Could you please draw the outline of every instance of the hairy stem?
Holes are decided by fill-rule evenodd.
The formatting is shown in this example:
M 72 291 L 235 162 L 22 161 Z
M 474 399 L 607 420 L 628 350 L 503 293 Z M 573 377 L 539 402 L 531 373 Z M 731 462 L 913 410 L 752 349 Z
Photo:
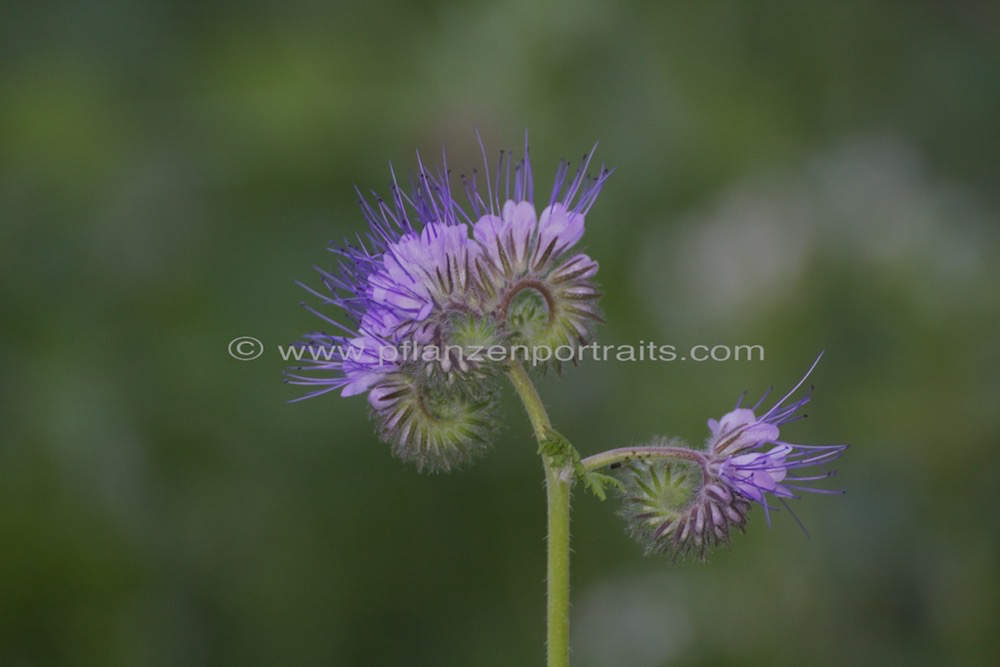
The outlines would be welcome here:
M 589 473 L 604 467 L 613 467 L 632 460 L 656 458 L 667 459 L 680 459 L 698 463 L 702 470 L 703 476 L 706 484 L 710 475 L 708 467 L 708 459 L 700 452 L 691 449 L 680 447 L 668 447 L 646 446 L 644 447 L 630 447 L 618 448 L 599 453 L 582 459 L 580 463 L 584 471 Z
M 570 553 L 570 502 L 573 471 L 557 465 L 552 456 L 542 454 L 546 477 L 547 511 L 547 667 L 569 667 Z M 551 424 L 541 400 L 524 367 L 516 361 L 509 366 L 508 374 L 527 412 L 537 441 L 540 447 L 550 438 Z
M 622 463 L 635 459 L 648 458 L 668 458 L 681 459 L 696 462 L 703 466 L 707 465 L 707 458 L 700 452 L 682 447 L 642 446 L 644 447 L 627 447 L 614 449 L 599 453 L 582 459 L 581 463 L 587 472 L 591 472 L 600 468 Z
M 519 362 L 512 361 L 508 369 L 508 375 L 518 394 L 527 412 L 536 438 L 540 444 L 549 437 L 549 432 L 551 428 L 551 423 L 538 393 L 527 372 Z

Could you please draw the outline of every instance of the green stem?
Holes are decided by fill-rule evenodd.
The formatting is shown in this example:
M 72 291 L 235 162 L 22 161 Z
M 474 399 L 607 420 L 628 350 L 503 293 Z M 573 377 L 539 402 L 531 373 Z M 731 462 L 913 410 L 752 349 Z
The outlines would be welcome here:
M 547 548 L 547 667 L 569 667 L 570 555 L 570 501 L 574 470 L 561 467 L 548 455 L 543 455 L 546 478 L 548 535 Z M 515 362 L 509 367 L 508 374 L 525 407 L 537 441 L 540 446 L 550 438 L 551 424 L 540 397 L 523 366 Z
M 516 390 L 527 412 L 534 431 L 534 434 L 540 445 L 548 436 L 548 432 L 551 428 L 551 424 L 540 397 L 528 374 L 522 365 L 516 361 L 511 363 L 508 369 L 508 375 Z
M 624 463 L 634 459 L 649 458 L 669 458 L 680 459 L 697 462 L 707 474 L 708 459 L 700 452 L 686 448 L 678 447 L 665 447 L 649 446 L 647 447 L 628 447 L 613 449 L 584 458 L 580 462 L 585 472 L 591 472 L 618 463 Z
M 570 561 L 570 505 L 571 487 L 560 470 L 547 466 L 546 475 L 548 529 L 547 554 L 547 667 L 569 667 Z

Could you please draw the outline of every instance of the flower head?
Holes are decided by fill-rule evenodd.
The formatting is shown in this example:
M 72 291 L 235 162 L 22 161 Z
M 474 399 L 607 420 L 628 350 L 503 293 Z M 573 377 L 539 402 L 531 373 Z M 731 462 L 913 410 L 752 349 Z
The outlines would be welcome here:
M 637 448 L 647 456 L 626 466 L 624 514 L 630 523 L 631 530 L 652 551 L 666 552 L 675 557 L 693 553 L 704 559 L 710 547 L 728 543 L 730 528 L 744 529 L 752 502 L 761 505 L 770 524 L 771 500 L 776 500 L 791 512 L 786 500 L 798 498 L 797 492 L 842 493 L 815 487 L 811 483 L 832 477 L 835 473 L 822 467 L 840 457 L 847 445 L 804 445 L 787 442 L 781 438 L 780 427 L 804 417 L 798 411 L 811 400 L 811 390 L 799 399 L 785 403 L 797 392 L 818 362 L 818 357 L 805 375 L 787 394 L 759 417 L 757 412 L 768 393 L 752 408 L 742 408 L 742 397 L 734 409 L 718 420 L 708 420 L 710 436 L 703 451 L 668 447 Z M 689 471 L 684 475 L 676 474 L 681 467 Z
M 511 161 L 504 155 L 496 173 L 507 173 L 506 197 L 502 205 L 499 199 L 499 177 L 495 186 L 486 190 L 490 201 L 488 207 L 479 195 L 474 181 L 466 181 L 475 220 L 471 233 L 481 252 L 475 261 L 484 298 L 483 307 L 507 332 L 513 345 L 554 348 L 562 345 L 585 344 L 592 334 L 593 325 L 601 319 L 596 304 L 600 294 L 593 283 L 598 264 L 585 254 L 570 252 L 583 236 L 585 217 L 596 200 L 610 171 L 602 167 L 598 176 L 592 179 L 586 174 L 593 154 L 585 154 L 574 177 L 567 182 L 569 164 L 563 161 L 558 170 L 548 203 L 538 215 L 533 200 L 532 172 L 526 146 L 524 158 L 514 168 L 513 187 L 509 186 Z
M 493 378 L 503 365 L 465 353 L 501 346 L 585 343 L 599 315 L 595 304 L 599 295 L 592 281 L 598 266 L 587 255 L 570 252 L 583 235 L 585 217 L 609 173 L 602 168 L 596 179 L 586 175 L 591 156 L 587 155 L 571 180 L 567 163 L 560 165 L 550 199 L 539 215 L 534 205 L 532 171 L 526 146 L 520 161 L 503 152 L 492 176 L 488 163 L 481 183 L 477 173 L 461 178 L 465 192 L 465 206 L 453 196 L 448 165 L 432 172 L 420 162 L 419 171 L 408 193 L 394 179 L 388 202 L 374 194 L 370 200 L 359 193 L 359 204 L 370 229 L 351 243 L 330 247 L 338 258 L 336 271 L 319 270 L 324 290 L 305 288 L 322 302 L 320 308 L 305 306 L 330 326 L 333 332 L 311 332 L 300 343 L 303 365 L 288 370 L 288 381 L 312 388 L 305 398 L 340 389 L 344 397 L 367 392 L 382 435 L 391 442 L 397 454 L 427 469 L 448 469 L 484 450 L 493 404 Z

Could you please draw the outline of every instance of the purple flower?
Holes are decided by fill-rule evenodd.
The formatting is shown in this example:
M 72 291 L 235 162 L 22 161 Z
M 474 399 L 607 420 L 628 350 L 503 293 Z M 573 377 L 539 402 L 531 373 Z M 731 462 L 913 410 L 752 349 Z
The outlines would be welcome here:
M 401 342 L 426 343 L 433 337 L 434 315 L 467 302 L 474 288 L 471 267 L 480 249 L 468 240 L 468 229 L 444 179 L 426 172 L 421 166 L 419 185 L 409 197 L 394 183 L 391 204 L 376 196 L 373 205 L 362 197 L 359 202 L 369 226 L 369 233 L 352 244 L 330 247 L 339 257 L 339 272 L 333 273 L 317 268 L 328 291 L 324 294 L 302 285 L 324 304 L 340 311 L 346 323 L 306 305 L 308 309 L 341 333 L 309 333 L 303 345 L 327 350 L 325 354 L 303 356 L 307 366 L 289 374 L 291 383 L 317 387 L 306 398 L 341 388 L 344 397 L 365 392 L 400 369 L 398 347 Z M 318 375 L 301 375 L 300 370 L 312 371 Z
M 670 553 L 674 558 L 692 553 L 704 559 L 711 547 L 729 543 L 730 529 L 744 530 L 752 503 L 761 504 L 770 524 L 771 499 L 775 499 L 791 512 L 786 500 L 797 498 L 796 492 L 841 493 L 811 486 L 813 482 L 827 479 L 836 473 L 821 468 L 842 455 L 847 445 L 811 446 L 791 443 L 781 439 L 780 428 L 803 417 L 798 411 L 811 400 L 811 390 L 799 399 L 786 403 L 798 390 L 818 363 L 818 359 L 790 392 L 758 418 L 757 411 L 767 394 L 752 408 L 742 408 L 742 397 L 734 409 L 718 420 L 708 420 L 710 436 L 704 450 L 696 451 L 668 443 L 632 450 L 637 458 L 624 467 L 623 491 L 625 501 L 622 512 L 628 521 L 630 530 L 646 545 L 647 550 Z
M 804 475 L 795 472 L 811 468 L 818 468 L 839 458 L 847 445 L 804 445 L 787 442 L 780 438 L 780 427 L 804 417 L 798 413 L 811 399 L 811 390 L 800 398 L 786 405 L 786 401 L 801 387 L 821 358 L 821 354 L 798 383 L 785 396 L 758 418 L 755 413 L 767 395 L 767 391 L 753 408 L 741 408 L 742 396 L 734 410 L 725 415 L 719 420 L 710 419 L 708 423 L 711 434 L 706 448 L 712 471 L 736 493 L 763 506 L 770 522 L 768 496 L 774 497 L 784 504 L 785 499 L 797 499 L 796 491 L 820 493 L 839 493 L 809 486 L 814 482 L 834 476 L 835 471 L 819 471 Z
M 560 165 L 548 203 L 538 215 L 533 199 L 532 170 L 526 147 L 519 162 L 502 152 L 497 168 L 479 183 L 477 171 L 461 179 L 465 192 L 465 206 L 453 196 L 448 165 L 431 172 L 420 161 L 418 175 L 407 194 L 394 179 L 389 199 L 358 197 L 369 231 L 351 243 L 330 247 L 338 258 L 336 271 L 319 270 L 324 291 L 304 287 L 320 301 L 320 308 L 305 306 L 330 326 L 331 331 L 310 333 L 299 343 L 302 365 L 288 370 L 288 381 L 311 388 L 304 399 L 339 389 L 344 396 L 366 393 L 384 434 L 404 453 L 411 445 L 399 441 L 421 437 L 420 448 L 446 448 L 467 433 L 483 434 L 483 411 L 490 408 L 491 380 L 501 366 L 467 362 L 457 353 L 468 347 L 585 343 L 599 318 L 596 303 L 599 293 L 592 282 L 598 265 L 585 254 L 570 252 L 582 237 L 585 218 L 609 173 L 603 168 L 594 180 L 585 174 L 591 160 L 588 154 L 571 180 L 567 162 Z M 476 428 L 470 428 L 470 405 L 474 406 Z M 424 418 L 426 429 L 409 422 Z
M 590 155 L 567 185 L 568 163 L 560 165 L 548 205 L 536 216 L 528 148 L 516 165 L 503 153 L 491 183 L 488 168 L 485 197 L 475 177 L 464 179 L 468 211 L 453 198 L 447 167 L 431 174 L 421 163 L 416 185 L 407 196 L 394 180 L 389 203 L 376 196 L 371 203 L 361 196 L 360 203 L 370 231 L 354 243 L 330 248 L 340 258 L 336 273 L 318 269 L 327 292 L 305 288 L 334 311 L 334 315 L 306 306 L 338 333 L 309 333 L 301 345 L 326 349 L 326 354 L 303 354 L 304 368 L 291 369 L 290 382 L 314 387 L 307 397 L 339 389 L 347 396 L 370 391 L 380 380 L 401 369 L 399 349 L 404 341 L 414 345 L 447 344 L 447 320 L 452 313 L 470 313 L 505 328 L 515 299 L 523 290 L 538 292 L 545 301 L 549 338 L 586 339 L 590 322 L 599 318 L 593 302 L 599 296 L 591 282 L 598 265 L 585 254 L 565 256 L 583 235 L 585 217 L 610 172 L 602 169 L 598 179 L 585 177 Z M 506 185 L 501 201 L 501 177 Z M 344 317 L 335 320 L 336 310 Z

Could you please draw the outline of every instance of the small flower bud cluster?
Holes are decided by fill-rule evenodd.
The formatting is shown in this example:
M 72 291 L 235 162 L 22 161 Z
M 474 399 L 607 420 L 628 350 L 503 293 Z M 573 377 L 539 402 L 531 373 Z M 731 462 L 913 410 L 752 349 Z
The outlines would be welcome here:
M 748 501 L 706 473 L 706 459 L 696 454 L 690 460 L 653 457 L 631 461 L 622 468 L 624 502 L 622 512 L 630 532 L 650 552 L 667 553 L 676 558 L 692 553 L 704 559 L 711 547 L 728 543 L 731 527 L 744 530 L 750 505 Z
M 674 558 L 695 555 L 704 561 L 712 547 L 729 544 L 731 529 L 743 531 L 753 503 L 761 504 L 770 523 L 771 500 L 775 499 L 791 512 L 785 500 L 798 498 L 797 492 L 840 493 L 810 486 L 814 482 L 832 477 L 835 472 L 821 470 L 824 465 L 838 459 L 846 445 L 808 446 L 781 441 L 779 427 L 803 417 L 797 413 L 811 399 L 811 392 L 787 405 L 784 404 L 806 380 L 804 376 L 794 389 L 758 418 L 756 412 L 764 398 L 751 409 L 741 407 L 742 399 L 733 410 L 718 420 L 708 420 L 710 435 L 702 451 L 658 444 L 635 450 L 637 457 L 619 468 L 623 499 L 622 513 L 632 534 L 651 552 L 665 553 Z M 797 472 L 809 468 L 820 468 L 804 475 Z
M 548 204 L 536 214 L 531 165 L 526 148 L 518 163 L 503 152 L 491 178 L 488 165 L 483 183 L 462 176 L 467 203 L 463 207 L 452 195 L 450 174 L 446 165 L 432 174 L 421 163 L 418 176 L 408 194 L 393 182 L 390 200 L 359 198 L 370 231 L 355 242 L 330 248 L 339 257 L 336 271 L 319 270 L 325 290 L 307 289 L 322 302 L 321 308 L 307 307 L 330 326 L 333 332 L 310 332 L 300 344 L 329 352 L 288 371 L 288 381 L 313 388 L 306 398 L 339 389 L 344 397 L 366 392 L 381 433 L 397 455 L 427 470 L 448 470 L 479 455 L 489 446 L 497 378 L 514 354 L 482 355 L 484 349 L 587 344 L 600 317 L 596 302 L 600 295 L 594 283 L 598 264 L 586 255 L 572 251 L 583 235 L 585 218 L 610 172 L 602 168 L 595 179 L 586 175 L 591 156 L 587 154 L 571 180 L 567 162 L 560 165 Z

